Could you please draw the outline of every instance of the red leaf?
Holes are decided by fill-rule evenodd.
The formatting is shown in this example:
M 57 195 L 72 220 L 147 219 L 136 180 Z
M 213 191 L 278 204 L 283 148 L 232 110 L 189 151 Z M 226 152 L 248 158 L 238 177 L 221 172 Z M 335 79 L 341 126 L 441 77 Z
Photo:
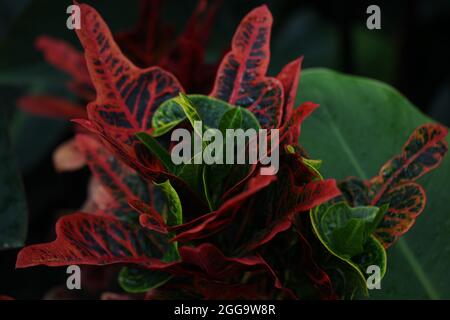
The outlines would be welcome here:
M 83 106 L 71 102 L 65 99 L 56 97 L 48 96 L 25 96 L 20 98 L 17 102 L 17 106 L 23 110 L 30 113 L 40 116 L 55 118 L 63 118 L 67 119 L 74 118 L 86 118 L 86 114 L 85 110 Z
M 199 0 L 194 12 L 190 17 L 184 30 L 174 42 L 171 28 L 161 23 L 161 1 L 156 0 L 140 0 L 139 20 L 137 25 L 132 31 L 120 33 L 114 36 L 126 55 L 136 64 L 143 67 L 157 65 L 174 74 L 189 92 L 204 93 L 210 90 L 217 66 L 206 64 L 204 60 L 205 47 L 214 18 L 219 6 L 220 1 L 214 1 L 210 7 L 207 0 Z
M 259 291 L 255 291 L 257 285 L 249 284 L 256 276 L 260 284 L 268 278 L 272 281 L 269 289 L 275 288 L 280 289 L 284 293 L 293 295 L 290 291 L 282 287 L 281 283 L 273 270 L 260 255 L 253 255 L 234 257 L 225 256 L 217 247 L 209 243 L 204 243 L 196 247 L 184 246 L 179 249 L 181 261 L 169 265 L 163 270 L 186 279 L 191 279 L 196 290 L 206 299 L 228 299 L 234 297 L 244 298 L 239 292 L 231 292 L 225 291 L 234 289 L 245 290 L 244 297 L 251 298 L 263 296 L 266 292 L 261 291 L 265 289 L 263 285 L 258 285 Z M 193 296 L 192 285 L 179 281 L 175 283 L 170 283 L 151 291 L 147 294 L 146 299 L 158 299 L 172 297 L 176 297 L 180 294 L 188 294 L 188 296 Z M 246 276 L 246 283 L 242 285 L 242 278 Z M 167 295 L 170 291 L 171 295 Z M 219 288 L 222 288 L 221 293 Z
M 136 199 L 137 200 L 131 200 L 129 204 L 134 209 L 141 214 L 139 218 L 140 224 L 145 228 L 155 231 L 159 233 L 166 234 L 168 233 L 167 226 L 162 217 L 160 213 L 156 211 L 153 207 L 140 200 Z
M 79 119 L 73 121 L 75 122 L 88 130 L 95 133 L 100 136 L 109 150 L 126 164 L 137 171 L 137 173 L 147 181 L 151 181 L 162 182 L 169 179 L 172 185 L 177 191 L 182 203 L 186 216 L 195 211 L 198 216 L 198 212 L 207 212 L 207 204 L 194 193 L 184 181 L 173 175 L 162 170 L 162 166 L 158 166 L 158 163 L 154 164 L 148 162 L 152 160 L 155 160 L 144 145 L 140 143 L 135 145 L 135 149 L 119 142 L 105 133 L 102 127 L 96 123 L 88 120 Z
M 268 226 L 264 229 L 255 234 L 254 238 L 247 243 L 245 247 L 245 250 L 250 252 L 263 245 L 271 241 L 278 233 L 286 231 L 291 227 L 292 223 L 288 216 L 286 216 L 283 218 L 275 221 Z
M 395 241 L 412 227 L 417 217 L 425 209 L 426 197 L 425 190 L 417 183 L 412 182 L 410 183 L 404 183 L 394 188 L 390 188 L 388 192 L 385 193 L 378 203 L 378 206 L 388 202 L 389 207 L 382 220 L 376 229 L 375 234 L 386 248 L 392 245 Z
M 160 27 L 161 5 L 162 0 L 141 0 L 139 4 L 139 17 L 136 27 L 129 31 L 116 34 L 115 38 L 120 46 L 124 51 L 134 62 L 143 67 L 147 66 L 154 65 L 157 60 L 157 52 L 165 49 L 168 45 L 168 35 L 163 33 Z
M 134 136 L 137 131 L 150 131 L 152 113 L 164 101 L 178 94 L 182 89 L 177 80 L 170 74 L 157 67 L 153 67 L 146 69 L 139 69 L 124 57 L 112 38 L 111 34 L 105 23 L 95 10 L 86 5 L 80 5 L 82 17 L 81 21 L 82 27 L 76 31 L 85 49 L 86 61 L 97 92 L 97 99 L 88 105 L 88 114 L 90 121 L 77 122 L 103 138 L 110 150 L 127 164 L 136 170 L 147 179 L 153 180 L 159 178 L 176 178 L 162 171 L 162 167 L 143 144 Z
M 279 233 L 287 230 L 291 227 L 293 218 L 300 212 L 308 211 L 313 208 L 321 204 L 334 198 L 340 194 L 340 190 L 337 188 L 336 181 L 333 179 L 325 180 L 313 181 L 301 186 L 296 186 L 293 180 L 291 181 L 288 198 L 296 199 L 296 204 L 291 208 L 285 209 L 283 206 L 288 202 L 283 199 L 276 199 L 280 202 L 277 209 L 277 212 L 272 214 L 272 217 L 264 217 L 265 221 L 264 228 L 254 231 L 253 236 L 244 246 L 246 251 L 251 251 L 269 242 Z
M 250 167 L 247 174 L 239 181 L 234 184 L 231 188 L 225 191 L 221 197 L 221 200 L 224 201 L 229 198 L 233 195 L 239 192 L 243 188 L 250 178 L 255 176 L 255 171 L 258 167 L 257 164 L 250 164 Z
M 212 0 L 213 4 L 208 8 L 208 0 L 198 0 L 197 6 L 194 12 L 190 17 L 188 21 L 185 29 L 181 36 L 184 38 L 193 40 L 203 46 L 205 45 L 209 37 L 210 32 L 215 18 L 222 1 L 220 0 Z
M 381 169 L 378 176 L 371 180 L 372 188 L 376 193 L 372 200 L 372 204 L 376 204 L 383 194 L 388 188 L 404 182 L 410 182 L 416 180 L 439 165 L 448 149 L 447 143 L 445 139 L 448 131 L 446 127 L 435 124 L 427 124 L 416 129 L 409 138 L 404 147 L 401 155 L 395 157 L 387 162 Z
M 301 259 L 299 262 L 299 268 L 305 271 L 308 277 L 312 282 L 324 299 L 333 299 L 333 300 L 338 298 L 334 290 L 333 285 L 329 276 L 317 263 L 314 254 L 313 250 L 310 244 L 306 238 L 302 233 L 302 227 L 297 224 L 295 230 L 296 234 L 298 235 L 299 241 L 301 248 Z M 311 227 L 308 223 L 308 228 L 312 228 Z
M 325 179 L 327 180 L 312 181 L 302 186 L 294 186 L 291 191 L 299 196 L 298 203 L 295 208 L 294 212 L 306 211 L 311 209 L 319 205 L 340 195 L 341 193 L 337 186 L 335 179 Z
M 38 37 L 36 41 L 36 47 L 44 53 L 45 58 L 50 64 L 72 76 L 76 82 L 83 83 L 87 85 L 91 85 L 91 82 L 84 58 L 81 52 L 80 52 L 74 48 L 67 42 L 43 35 Z
M 188 271 L 194 274 L 208 278 L 206 279 L 219 280 L 229 279 L 235 275 L 241 275 L 246 271 L 257 269 L 263 269 L 273 276 L 275 283 L 275 287 L 279 288 L 283 287 L 273 271 L 267 263 L 261 256 L 257 255 L 241 257 L 226 257 L 218 248 L 213 245 L 208 243 L 204 243 L 197 247 L 190 247 L 184 246 L 180 248 L 180 257 L 181 255 L 183 265 L 189 265 L 189 264 L 197 266 L 201 270 L 200 274 L 198 271 Z M 190 267 L 186 270 L 192 270 Z
M 358 178 L 354 177 L 349 177 L 339 182 L 339 188 L 341 191 L 344 198 L 348 202 L 353 206 L 365 206 L 370 203 L 369 194 L 369 183 Z
M 56 232 L 57 238 L 52 242 L 28 246 L 20 251 L 17 258 L 16 268 L 22 268 L 39 265 L 56 266 L 79 264 L 101 265 L 119 263 L 132 263 L 151 268 L 157 268 L 168 265 L 160 261 L 170 244 L 161 236 L 153 234 L 112 217 L 80 213 L 76 213 L 59 219 L 56 225 Z
M 412 182 L 416 180 L 439 165 L 448 149 L 447 143 L 445 139 L 447 132 L 447 128 L 436 124 L 426 124 L 416 129 L 411 135 L 403 148 L 402 154 L 395 157 L 387 162 L 381 169 L 378 176 L 371 179 L 370 186 L 371 205 L 380 206 L 389 203 L 389 208 L 378 228 L 375 233 L 386 248 L 393 244 L 399 237 L 409 230 L 414 223 L 417 216 L 423 211 L 426 200 L 425 192 L 421 186 Z
M 148 131 L 151 126 L 151 116 L 158 106 L 166 100 L 177 95 L 182 89 L 176 78 L 158 67 L 153 67 L 145 69 L 141 69 L 132 64 L 122 53 L 113 39 L 111 33 L 103 20 L 95 10 L 84 3 L 81 7 L 81 28 L 76 31 L 85 50 L 85 57 L 90 75 L 93 81 L 97 94 L 96 100 L 88 105 L 88 111 L 89 119 L 97 121 L 105 127 L 106 132 L 112 130 L 125 143 L 129 137 L 126 133 L 134 133 L 138 131 Z
M 162 165 L 158 165 L 157 161 L 144 145 L 131 134 L 124 134 L 119 137 L 122 138 L 128 135 L 128 141 L 130 144 L 121 142 L 121 139 L 115 139 L 112 131 L 106 132 L 99 122 L 81 119 L 74 119 L 71 120 L 90 132 L 100 137 L 105 146 L 116 156 L 129 166 L 137 171 L 145 178 L 151 180 L 156 179 L 159 177 L 166 177 L 167 173 L 162 170 Z
M 305 102 L 298 107 L 293 113 L 293 115 L 286 120 L 280 130 L 280 135 L 279 144 L 297 144 L 300 136 L 301 126 L 304 120 L 312 114 L 312 113 L 319 105 L 315 103 L 309 102 Z
M 184 224 L 174 227 L 170 227 L 169 231 L 181 232 L 172 241 L 184 241 L 203 238 L 214 233 L 219 231 L 232 220 L 233 214 L 239 209 L 243 202 L 276 180 L 276 176 L 265 176 L 259 175 L 250 179 L 247 185 L 247 189 L 230 199 L 224 202 L 217 210 L 190 221 Z
M 214 87 L 210 95 L 233 104 L 247 108 L 258 118 L 263 128 L 277 128 L 282 120 L 283 92 L 282 85 L 278 79 L 265 76 L 267 71 L 270 57 L 269 45 L 272 22 L 272 15 L 264 4 L 250 12 L 241 22 L 232 40 L 232 50 L 224 58 L 218 70 Z
M 158 64 L 160 67 L 173 73 L 186 88 L 187 90 L 197 92 L 205 92 L 205 88 L 197 87 L 197 79 L 204 81 L 206 80 L 201 78 L 207 76 L 212 83 L 215 74 L 211 72 L 210 67 L 204 64 L 204 48 L 196 41 L 185 37 L 181 37 L 177 40 L 176 44 Z
M 282 70 L 277 76 L 277 78 L 281 83 L 283 87 L 284 95 L 284 108 L 283 108 L 281 125 L 285 124 L 292 116 L 294 110 L 294 106 L 295 102 L 300 78 L 301 66 L 303 60 L 303 56 L 286 65 Z
M 204 93 L 210 91 L 218 65 L 214 64 L 210 65 L 205 63 L 205 47 L 217 12 L 221 1 L 216 0 L 208 7 L 208 0 L 199 0 L 196 8 L 194 12 L 190 17 L 184 30 L 175 42 L 175 45 L 162 55 L 158 65 L 174 74 L 189 92 Z
M 112 154 L 107 151 L 99 141 L 85 134 L 77 134 L 76 137 L 77 146 L 84 156 L 91 170 L 94 175 L 110 193 L 117 203 L 127 203 L 129 199 L 139 198 L 143 201 L 150 201 L 150 193 L 148 183 L 142 180 L 135 171 L 126 166 L 115 158 Z

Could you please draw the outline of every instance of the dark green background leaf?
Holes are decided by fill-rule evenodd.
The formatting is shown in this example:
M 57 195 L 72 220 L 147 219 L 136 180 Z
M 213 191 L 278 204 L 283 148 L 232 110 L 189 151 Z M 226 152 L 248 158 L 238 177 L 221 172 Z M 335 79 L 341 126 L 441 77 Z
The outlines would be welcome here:
M 417 126 L 433 121 L 421 113 L 406 99 L 394 89 L 377 81 L 344 75 L 323 69 L 312 69 L 303 71 L 297 102 L 312 101 L 320 104 L 319 109 L 303 124 L 300 142 L 311 156 L 324 161 L 321 171 L 325 177 L 333 177 L 340 179 L 350 176 L 356 176 L 366 179 L 376 175 L 381 166 L 389 159 L 400 152 L 409 135 Z M 396 244 L 388 250 L 388 270 L 381 284 L 381 290 L 371 290 L 371 296 L 384 299 L 395 298 L 415 299 L 440 298 L 450 299 L 450 276 L 448 272 L 450 265 L 450 209 L 449 205 L 450 159 L 447 155 L 439 168 L 427 174 L 418 181 L 427 191 L 427 205 L 425 210 L 408 233 Z

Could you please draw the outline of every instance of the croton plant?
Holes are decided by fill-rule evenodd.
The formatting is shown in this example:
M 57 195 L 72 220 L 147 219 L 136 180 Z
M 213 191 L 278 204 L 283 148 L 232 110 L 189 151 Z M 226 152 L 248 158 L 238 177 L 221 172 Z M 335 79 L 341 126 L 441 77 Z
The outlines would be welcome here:
M 217 64 L 209 64 L 205 62 L 205 46 L 208 41 L 210 28 L 220 4 L 218 0 L 211 3 L 205 0 L 200 0 L 193 13 L 188 20 L 184 32 L 173 38 L 173 28 L 161 22 L 163 2 L 159 0 L 140 0 L 138 23 L 131 31 L 116 33 L 113 37 L 132 62 L 138 66 L 145 67 L 156 65 L 174 74 L 186 89 L 199 93 L 206 93 L 211 89 Z M 48 63 L 70 76 L 70 80 L 66 85 L 67 89 L 78 98 L 77 104 L 66 98 L 52 95 L 40 94 L 27 95 L 20 98 L 17 102 L 18 107 L 27 112 L 45 117 L 69 119 L 87 117 L 85 105 L 95 98 L 95 92 L 83 54 L 67 42 L 45 35 L 40 35 L 35 42 L 36 48 L 43 53 Z M 59 146 L 53 156 L 55 169 L 60 172 L 77 170 L 86 165 L 86 161 L 73 138 Z M 87 201 L 86 206 L 92 205 L 92 201 Z M 96 182 L 92 181 L 91 186 Z
M 121 264 L 118 280 L 126 294 L 147 299 L 192 298 L 221 299 L 347 299 L 368 295 L 367 284 L 371 266 L 377 266 L 381 279 L 386 272 L 386 250 L 409 230 L 425 207 L 426 197 L 424 189 L 416 180 L 439 165 L 447 151 L 446 128 L 437 124 L 425 124 L 414 130 L 402 149 L 382 166 L 375 178 L 349 177 L 341 181 L 324 178 L 321 173 L 322 161 L 311 158 L 298 142 L 303 122 L 319 105 L 308 100 L 296 105 L 302 57 L 290 62 L 274 77 L 267 75 L 270 58 L 271 14 L 266 6 L 257 7 L 242 20 L 233 37 L 230 50 L 222 59 L 215 78 L 210 84 L 200 85 L 199 77 L 207 79 L 208 73 L 202 62 L 205 26 L 195 25 L 206 8 L 202 0 L 174 55 L 169 55 L 166 46 L 145 42 L 147 28 L 138 27 L 131 36 L 126 34 L 114 38 L 101 16 L 90 6 L 81 3 L 81 28 L 75 31 L 84 49 L 84 57 L 47 38 L 38 40 L 41 47 L 60 48 L 46 53 L 54 57 L 62 52 L 69 53 L 71 65 L 57 57 L 52 61 L 75 76 L 71 87 L 88 89 L 90 93 L 81 96 L 88 101 L 86 111 L 76 106 L 74 122 L 85 129 L 78 129 L 73 144 L 82 163 L 87 163 L 93 175 L 88 204 L 82 211 L 61 217 L 56 225 L 56 238 L 53 242 L 31 245 L 20 250 L 16 267 Z M 206 127 L 220 129 L 279 129 L 279 171 L 274 175 L 261 175 L 260 164 L 175 164 L 171 162 L 171 132 L 178 127 L 193 131 L 194 120 L 201 120 Z

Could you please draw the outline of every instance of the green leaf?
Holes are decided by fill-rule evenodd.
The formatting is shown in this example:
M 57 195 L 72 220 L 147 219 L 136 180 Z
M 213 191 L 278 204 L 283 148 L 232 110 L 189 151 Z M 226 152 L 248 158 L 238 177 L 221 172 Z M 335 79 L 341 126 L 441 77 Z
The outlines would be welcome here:
M 226 190 L 242 179 L 247 175 L 250 166 L 246 164 L 242 165 L 225 164 L 216 164 L 205 166 L 203 174 L 204 187 L 206 196 L 212 210 L 218 208 L 221 203 L 221 197 Z M 242 128 L 243 130 L 252 129 L 257 129 L 256 127 L 247 125 L 249 123 L 243 123 L 243 117 L 248 111 L 240 107 L 236 107 L 226 111 L 220 120 L 219 129 L 222 133 L 224 137 L 222 153 L 226 150 L 226 129 L 237 129 Z
M 332 262 L 345 270 L 346 278 L 353 279 L 351 284 L 344 289 L 347 295 L 352 298 L 356 294 L 367 296 L 368 294 L 366 283 L 366 278 L 371 275 L 366 273 L 367 267 L 374 264 L 380 268 L 382 278 L 386 271 L 386 252 L 380 243 L 371 234 L 387 208 L 365 207 L 351 208 L 344 203 L 340 203 L 333 205 L 323 205 L 312 210 L 310 214 L 313 227 L 317 236 L 327 250 L 342 262 L 337 264 Z M 343 262 L 348 266 L 344 266 Z M 353 284 L 354 288 L 350 288 Z
M 202 180 L 203 164 L 197 164 L 193 163 L 193 157 L 190 164 L 181 164 L 175 167 L 175 174 L 189 185 L 192 190 L 196 191 L 201 193 L 203 191 L 202 186 Z
M 319 231 L 321 231 L 324 238 L 327 242 L 328 246 L 332 248 L 335 253 L 348 259 L 360 254 L 364 251 L 364 245 L 376 227 L 386 211 L 387 207 L 380 208 L 374 207 L 359 207 L 351 208 L 344 201 L 336 204 L 327 206 L 323 209 L 318 210 Z
M 367 284 L 365 278 L 354 265 L 342 260 L 334 255 L 331 255 L 327 262 L 325 270 L 333 281 L 333 285 L 336 291 L 342 299 L 347 300 L 351 300 L 360 297 L 368 296 Z
M 226 112 L 232 109 L 237 108 L 221 100 L 202 95 L 188 95 L 187 97 L 206 128 L 214 128 L 218 129 L 220 125 L 220 121 Z M 177 102 L 175 97 L 164 102 L 155 112 L 152 119 L 152 126 L 154 130 L 154 134 L 159 136 L 168 132 L 174 127 L 186 119 L 186 115 L 182 108 Z M 258 121 L 251 112 L 243 108 L 239 108 L 242 114 L 242 128 L 253 128 L 257 131 L 260 127 Z M 191 110 L 189 106 L 187 110 Z
M 195 122 L 199 122 L 202 121 L 202 120 L 196 109 L 190 100 L 185 94 L 181 93 L 180 93 L 178 97 L 173 98 L 176 103 L 182 108 L 185 114 L 194 130 L 195 133 L 201 138 L 203 137 L 202 130 L 195 125 Z
M 225 138 L 226 130 L 227 129 L 236 129 L 241 128 L 242 122 L 242 108 L 238 107 L 226 111 L 220 120 L 219 125 L 219 129 L 222 133 Z
M 318 158 L 324 161 L 321 171 L 324 176 L 340 179 L 352 176 L 368 179 L 377 174 L 381 166 L 389 159 L 400 152 L 404 143 L 417 126 L 433 121 L 419 111 L 396 90 L 385 84 L 376 81 L 353 76 L 349 76 L 323 69 L 312 69 L 303 72 L 297 102 L 312 101 L 321 104 L 318 109 L 302 126 L 301 144 L 313 158 Z M 370 295 L 378 298 L 411 299 L 441 298 L 450 299 L 450 276 L 448 272 L 450 265 L 450 255 L 444 253 L 450 252 L 450 211 L 447 188 L 450 177 L 450 159 L 447 155 L 441 166 L 417 181 L 425 188 L 427 195 L 427 204 L 425 210 L 408 233 L 388 250 L 389 268 L 381 284 L 381 290 L 372 290 Z
M 137 132 L 136 136 L 154 155 L 158 158 L 168 171 L 173 172 L 174 170 L 174 165 L 171 159 L 170 155 L 164 147 L 163 147 L 156 141 L 157 140 L 145 132 Z
M 324 179 L 323 178 L 319 170 L 320 170 L 322 164 L 322 160 L 316 160 L 304 158 L 301 159 L 303 159 L 303 163 L 313 172 L 317 175 L 316 176 L 320 178 L 320 179 Z
M 167 225 L 172 226 L 182 224 L 182 208 L 181 204 L 180 199 L 175 189 L 171 185 L 169 179 L 164 182 L 159 184 L 155 182 L 155 186 L 162 191 L 165 197 L 167 205 L 167 211 L 165 216 L 164 214 L 165 221 Z
M 252 129 L 259 130 L 260 126 L 257 120 L 252 113 L 245 109 L 233 106 L 221 100 L 201 95 L 183 95 L 164 102 L 156 111 L 152 120 L 152 126 L 158 136 L 168 132 L 177 125 L 189 117 L 192 125 L 194 121 L 202 120 L 204 128 L 214 128 L 222 131 L 227 128 L 231 129 L 242 128 L 243 130 Z M 189 164 L 176 166 L 175 170 L 175 174 L 184 180 L 195 190 L 204 192 L 207 201 L 211 208 L 216 208 L 219 203 L 219 198 L 224 188 L 224 183 L 232 170 L 239 172 L 233 172 L 237 179 L 243 177 L 242 173 L 247 172 L 248 167 L 243 165 L 236 170 L 232 169 L 236 166 L 215 164 L 208 166 Z M 228 185 L 232 184 L 232 181 L 228 181 Z
M 311 159 L 303 158 L 303 162 L 309 166 L 310 167 L 315 169 L 316 170 L 320 170 L 322 164 L 322 160 L 315 160 Z
M 180 117 L 176 120 L 168 123 L 164 123 L 159 126 L 152 132 L 152 136 L 154 137 L 158 137 L 163 135 L 171 130 L 184 120 L 184 116 Z M 169 109 L 165 109 L 168 110 L 169 112 Z
M 126 291 L 130 293 L 144 293 L 150 290 L 158 287 L 164 284 L 171 279 L 171 275 L 160 271 L 153 270 L 143 269 L 132 267 L 123 267 L 120 272 L 118 280 L 121 287 Z
M 27 208 L 23 185 L 15 162 L 10 143 L 5 121 L 5 116 L 1 113 L 0 124 L 0 160 L 2 164 L 0 170 L 0 249 L 17 248 L 23 246 L 26 238 L 27 228 Z
M 166 182 L 160 183 L 154 183 L 157 189 L 161 191 L 164 195 L 166 207 L 165 205 L 164 209 L 165 209 L 162 213 L 163 218 L 165 222 L 168 226 L 174 226 L 182 224 L 183 219 L 183 215 L 181 202 L 177 192 L 171 185 L 169 180 L 164 181 Z M 178 246 L 177 242 L 172 242 L 172 244 L 164 254 L 162 260 L 166 262 L 170 262 L 174 261 L 179 260 L 180 256 L 179 255 Z M 169 233 L 168 237 L 170 238 L 174 235 Z
M 140 132 L 135 134 L 144 144 L 163 164 L 165 168 L 169 171 L 173 173 L 184 181 L 194 190 L 202 192 L 202 182 L 202 175 L 201 175 L 203 166 L 200 164 L 194 164 L 194 158 L 191 159 L 191 164 L 185 164 L 175 165 L 172 161 L 170 155 L 166 149 L 159 144 L 155 138 L 144 132 Z
M 186 116 L 183 109 L 176 103 L 171 99 L 165 102 L 157 109 L 152 118 L 152 128 L 154 129 L 153 136 L 156 137 L 160 136 L 170 131 L 180 123 L 186 119 Z

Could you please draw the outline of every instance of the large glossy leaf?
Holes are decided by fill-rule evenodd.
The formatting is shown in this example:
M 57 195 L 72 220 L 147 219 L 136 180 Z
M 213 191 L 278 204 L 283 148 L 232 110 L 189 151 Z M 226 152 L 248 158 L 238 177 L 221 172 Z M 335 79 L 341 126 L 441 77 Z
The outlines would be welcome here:
M 367 180 L 376 175 L 384 163 L 402 150 L 403 145 L 415 128 L 432 120 L 423 115 L 406 99 L 393 88 L 376 81 L 343 75 L 322 69 L 303 71 L 297 102 L 313 101 L 321 105 L 310 119 L 303 124 L 300 142 L 312 157 L 324 160 L 321 170 L 325 177 L 334 177 L 338 179 L 354 176 Z M 450 160 L 447 156 L 438 168 L 418 180 L 427 192 L 427 202 L 425 210 L 407 234 L 388 250 L 388 270 L 381 284 L 382 289 L 372 291 L 370 295 L 380 298 L 450 298 L 449 276 L 447 271 L 450 266 L 450 235 L 448 227 L 450 223 L 450 210 L 448 206 L 448 198 L 447 185 L 450 180 Z
M 27 227 L 27 212 L 24 191 L 22 184 L 12 151 L 6 126 L 3 116 L 0 120 L 0 160 L 2 164 L 0 171 L 0 177 L 1 181 L 0 188 L 0 249 L 12 248 L 16 248 L 23 245 L 26 237 Z

